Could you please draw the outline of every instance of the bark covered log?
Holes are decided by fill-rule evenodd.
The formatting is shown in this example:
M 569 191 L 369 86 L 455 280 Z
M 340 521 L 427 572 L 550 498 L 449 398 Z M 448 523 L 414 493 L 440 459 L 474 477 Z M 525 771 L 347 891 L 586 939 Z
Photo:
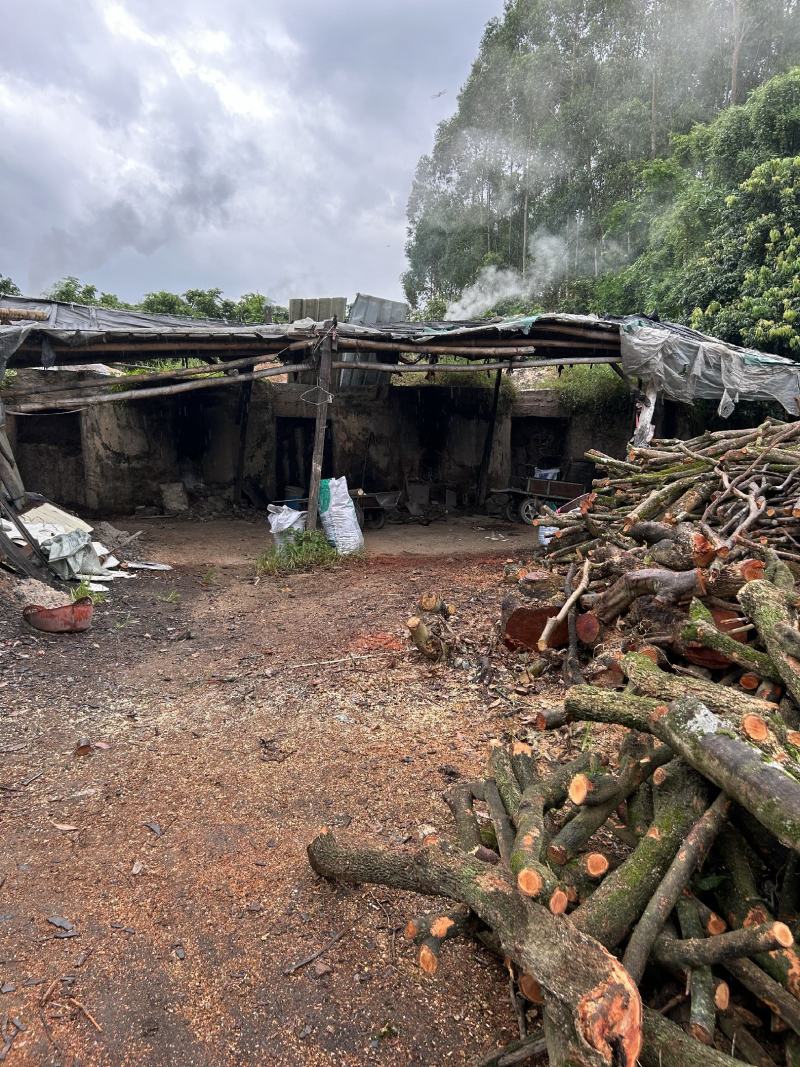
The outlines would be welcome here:
M 794 629 L 785 593 L 772 583 L 765 581 L 748 582 L 736 595 L 739 602 L 756 625 L 772 662 L 796 703 L 800 704 L 800 659 L 796 658 L 791 648 L 787 646 L 784 627 Z
M 620 964 L 592 938 L 578 931 L 568 919 L 556 915 L 517 894 L 512 879 L 500 869 L 442 848 L 426 848 L 409 853 L 342 845 L 326 829 L 308 847 L 310 866 L 322 877 L 357 884 L 366 883 L 386 885 L 429 895 L 444 896 L 466 905 L 496 933 L 504 952 L 527 973 L 533 974 L 542 986 L 548 1030 L 548 1047 L 554 1067 L 608 1067 L 613 1062 L 622 1067 L 634 1067 L 641 1050 L 642 1008 L 638 990 Z
M 652 825 L 635 850 L 615 871 L 608 875 L 588 900 L 569 916 L 579 929 L 589 933 L 608 948 L 613 948 L 622 942 L 643 912 L 673 860 L 691 826 L 706 807 L 707 793 L 705 784 L 699 776 L 683 767 L 677 761 L 670 766 L 665 782 L 657 791 L 655 817 Z
M 720 794 L 709 808 L 690 830 L 667 871 L 647 905 L 630 939 L 623 958 L 623 964 L 637 983 L 641 980 L 654 942 L 679 899 L 690 878 L 702 863 L 713 841 L 726 819 L 731 803 L 726 794 Z

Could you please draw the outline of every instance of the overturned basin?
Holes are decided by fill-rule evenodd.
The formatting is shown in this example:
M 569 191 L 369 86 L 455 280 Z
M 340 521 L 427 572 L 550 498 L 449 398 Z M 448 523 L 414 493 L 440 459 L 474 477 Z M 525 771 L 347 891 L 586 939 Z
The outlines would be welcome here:
M 53 608 L 48 608 L 38 605 L 29 605 L 23 609 L 23 616 L 26 622 L 34 628 L 43 632 L 56 633 L 70 633 L 86 631 L 91 627 L 93 611 L 93 603 L 90 597 L 85 597 L 69 604 Z

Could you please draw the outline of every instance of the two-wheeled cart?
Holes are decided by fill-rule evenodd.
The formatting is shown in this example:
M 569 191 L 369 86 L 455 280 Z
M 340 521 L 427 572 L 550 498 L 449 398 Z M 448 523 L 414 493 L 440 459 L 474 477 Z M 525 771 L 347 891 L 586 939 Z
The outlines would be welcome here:
M 554 480 L 532 477 L 526 477 L 524 488 L 512 487 L 491 490 L 496 495 L 507 495 L 505 513 L 509 521 L 518 521 L 530 526 L 538 516 L 541 505 L 545 503 L 554 505 L 556 509 L 562 504 L 571 501 L 585 493 L 585 486 L 580 483 L 561 480 Z

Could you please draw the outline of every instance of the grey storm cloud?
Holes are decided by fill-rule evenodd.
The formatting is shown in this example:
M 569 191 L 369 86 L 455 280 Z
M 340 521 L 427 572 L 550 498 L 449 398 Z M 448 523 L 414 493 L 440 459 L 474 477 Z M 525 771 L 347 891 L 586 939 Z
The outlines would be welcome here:
M 0 273 L 12 276 L 24 290 L 34 294 L 68 273 L 132 300 L 148 290 L 220 286 L 232 297 L 256 288 L 282 301 L 292 295 L 335 294 L 351 296 L 358 290 L 399 297 L 405 235 L 405 206 L 417 160 L 432 144 L 436 124 L 451 113 L 488 19 L 500 13 L 501 0 L 340 0 L 336 3 L 277 0 L 170 0 L 76 0 L 15 0 L 4 6 L 4 61 L 0 76 L 1 191 L 3 214 Z

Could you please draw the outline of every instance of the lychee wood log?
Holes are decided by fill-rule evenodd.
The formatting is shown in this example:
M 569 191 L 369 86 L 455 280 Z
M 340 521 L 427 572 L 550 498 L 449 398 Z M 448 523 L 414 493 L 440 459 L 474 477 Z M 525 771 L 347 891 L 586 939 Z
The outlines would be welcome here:
M 379 884 L 430 895 L 445 896 L 466 905 L 495 932 L 505 953 L 540 983 L 545 999 L 546 1037 L 552 1067 L 607 1067 L 613 1061 L 621 1067 L 634 1067 L 642 1047 L 642 1007 L 638 990 L 617 960 L 569 921 L 518 895 L 509 874 L 438 846 L 412 851 L 386 851 L 372 848 L 340 845 L 333 834 L 325 829 L 307 848 L 311 867 L 322 877 L 355 884 Z
M 646 657 L 638 653 L 630 653 L 623 658 L 621 666 L 626 675 L 641 694 L 666 701 L 679 699 L 689 694 L 700 698 L 706 706 L 731 718 L 735 715 L 740 719 L 747 714 L 761 715 L 767 719 L 776 713 L 774 705 L 731 688 L 690 676 L 670 674 L 662 670 Z
M 695 1039 L 706 1045 L 713 1045 L 717 1009 L 713 976 L 710 966 L 693 966 L 689 973 L 690 1010 L 689 1031 Z M 702 926 L 695 902 L 691 897 L 683 896 L 676 901 L 676 910 L 682 938 L 702 939 Z
M 623 959 L 623 964 L 637 983 L 641 981 L 653 944 L 693 874 L 701 866 L 710 847 L 725 821 L 730 807 L 730 799 L 722 792 L 698 821 L 692 827 L 647 905 L 629 940 Z
M 653 823 L 632 854 L 614 871 L 605 877 L 597 889 L 570 917 L 577 926 L 611 949 L 622 942 L 642 914 L 681 846 L 686 834 L 707 805 L 707 786 L 699 776 L 676 761 L 669 768 L 669 773 L 663 786 L 656 791 L 656 810 Z
M 742 1061 L 696 1041 L 679 1027 L 650 1008 L 644 1008 L 644 1043 L 640 1057 L 641 1067 L 741 1067 Z
M 707 590 L 704 572 L 698 569 L 676 572 L 662 568 L 646 568 L 627 572 L 613 585 L 593 602 L 591 609 L 602 624 L 609 624 L 629 608 L 636 598 L 646 595 L 654 595 L 667 602 L 676 603 L 704 595 Z
M 775 745 L 775 753 L 782 758 L 781 762 L 742 735 L 734 716 L 729 718 L 717 714 L 696 697 L 689 697 L 675 702 L 652 719 L 651 730 L 694 767 L 746 809 L 780 841 L 790 849 L 800 852 L 800 769 L 795 762 L 792 749 Z
M 777 671 L 796 703 L 800 704 L 800 661 L 786 642 L 786 629 L 794 629 L 785 593 L 768 581 L 751 581 L 738 592 L 737 599 L 756 626 L 760 636 Z
M 800 1001 L 762 970 L 757 964 L 745 959 L 730 959 L 722 962 L 725 969 L 756 997 L 764 1002 L 772 1011 L 798 1034 L 800 1034 Z
M 713 936 L 694 936 L 681 939 L 659 936 L 654 944 L 652 957 L 661 963 L 677 966 L 698 967 L 715 965 L 726 959 L 744 958 L 760 953 L 791 947 L 795 941 L 788 926 L 779 922 L 766 922 L 751 927 L 733 930 Z

